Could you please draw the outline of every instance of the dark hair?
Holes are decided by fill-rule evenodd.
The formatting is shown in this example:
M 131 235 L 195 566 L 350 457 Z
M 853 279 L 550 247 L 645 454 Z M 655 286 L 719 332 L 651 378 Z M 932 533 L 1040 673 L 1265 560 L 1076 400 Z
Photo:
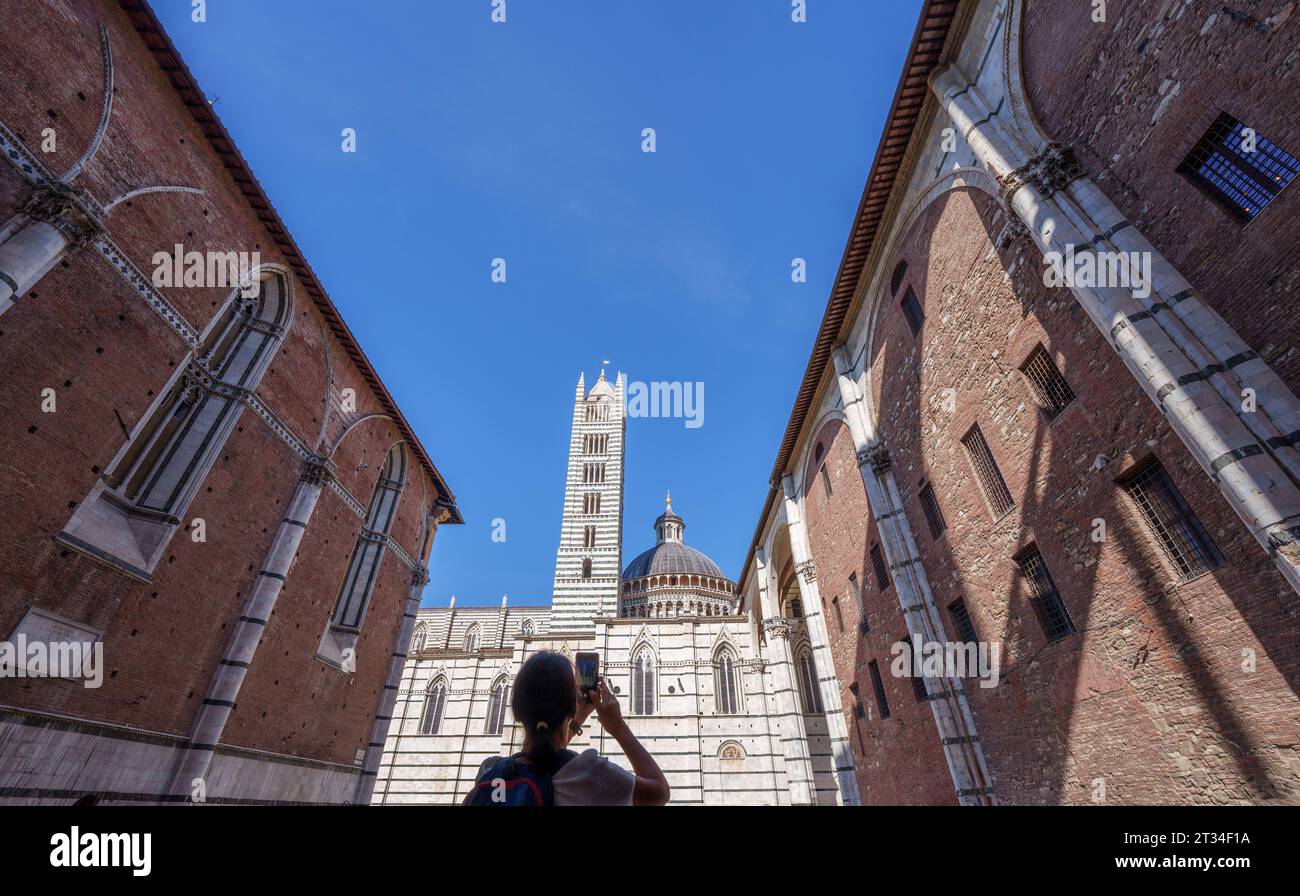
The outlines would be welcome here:
M 524 663 L 515 679 L 511 705 L 514 717 L 523 726 L 530 741 L 526 756 L 541 772 L 554 771 L 557 757 L 551 737 L 576 710 L 577 688 L 573 665 L 567 657 L 555 651 L 542 651 L 535 654 Z

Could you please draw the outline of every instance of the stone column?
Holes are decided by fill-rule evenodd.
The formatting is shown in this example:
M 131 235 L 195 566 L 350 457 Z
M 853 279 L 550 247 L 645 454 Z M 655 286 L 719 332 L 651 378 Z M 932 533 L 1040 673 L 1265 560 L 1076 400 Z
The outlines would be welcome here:
M 303 471 L 299 483 L 252 588 L 198 713 L 169 784 L 168 793 L 174 799 L 190 798 L 198 782 L 207 777 L 216 746 L 219 742 L 263 633 L 280 593 L 323 486 L 330 476 L 324 462 L 309 462 Z
M 102 223 L 90 203 L 80 200 L 77 189 L 56 184 L 37 187 L 19 214 L 0 230 L 0 315 L 5 312 L 34 285 L 67 253 L 83 246 L 102 230 Z
M 1023 223 L 1041 252 L 1093 251 L 1150 253 L 1152 278 L 1150 295 L 1140 299 L 1131 288 L 1072 285 L 1073 295 L 1236 512 L 1296 591 L 1300 591 L 1300 457 L 1297 453 L 1300 401 L 1240 338 L 1082 171 L 1070 148 L 1052 144 L 1032 158 L 1007 133 L 978 90 L 954 64 L 931 78 L 931 86 L 954 125 L 962 132 L 979 162 L 998 180 L 1008 214 Z M 1247 410 L 1246 388 L 1254 391 L 1255 410 Z
M 942 615 L 934 598 L 893 476 L 888 450 L 877 441 L 874 424 L 866 406 L 865 396 L 852 375 L 845 347 L 841 344 L 833 353 L 840 393 L 850 434 L 853 440 L 870 508 L 877 525 L 883 554 L 890 569 L 913 649 L 920 644 L 949 641 Z M 940 741 L 960 803 L 965 805 L 992 804 L 993 786 L 961 679 L 925 678 L 924 683 Z
M 385 743 L 391 726 L 392 716 L 407 658 L 407 650 L 412 636 L 423 591 L 429 580 L 427 567 L 421 566 L 413 570 L 411 584 L 392 652 L 387 678 L 381 691 L 379 703 L 353 800 L 354 804 L 369 804 L 375 785 Z
M 837 804 L 858 805 L 859 797 L 852 749 L 844 717 L 841 696 L 828 636 L 811 549 L 792 477 L 787 475 L 782 480 L 788 534 L 796 571 L 796 579 L 799 589 L 824 711 L 827 721 L 837 786 Z
M 789 640 L 789 623 L 780 614 L 771 595 L 766 558 L 761 549 L 755 552 L 755 576 L 758 583 L 763 630 L 765 637 L 764 655 L 772 674 L 777 712 L 776 716 L 785 763 L 787 786 L 792 805 L 813 805 L 815 795 L 812 769 L 803 717 L 794 694 L 793 666 Z

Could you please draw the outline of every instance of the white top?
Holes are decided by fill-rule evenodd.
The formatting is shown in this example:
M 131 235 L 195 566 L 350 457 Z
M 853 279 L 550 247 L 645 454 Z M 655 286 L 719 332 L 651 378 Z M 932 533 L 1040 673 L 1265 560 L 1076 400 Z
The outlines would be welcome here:
M 555 806 L 632 806 L 635 775 L 611 762 L 594 749 L 588 749 L 569 762 L 552 779 Z
M 594 749 L 588 749 L 569 761 L 552 779 L 554 804 L 558 806 L 632 806 L 635 775 L 611 762 Z M 491 756 L 482 763 L 479 770 L 479 776 L 493 763 L 499 760 L 500 756 Z

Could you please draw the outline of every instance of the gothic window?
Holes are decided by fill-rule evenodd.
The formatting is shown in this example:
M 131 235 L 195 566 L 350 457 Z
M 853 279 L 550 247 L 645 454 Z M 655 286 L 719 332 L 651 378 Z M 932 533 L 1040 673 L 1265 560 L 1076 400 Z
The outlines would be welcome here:
M 526 637 L 532 637 L 535 633 L 535 625 L 531 619 L 525 619 L 521 628 L 521 633 Z
M 999 518 L 1008 512 L 1014 505 L 1014 501 L 980 427 L 975 424 L 962 439 L 978 478 L 995 518 Z
M 844 630 L 843 618 L 838 596 L 834 596 L 831 601 L 838 629 L 842 633 Z
M 205 330 L 198 345 L 179 369 L 110 463 L 104 476 L 69 520 L 61 536 L 64 541 L 93 551 L 145 576 L 152 571 L 240 416 L 245 403 L 240 399 L 256 390 L 292 320 L 289 281 L 280 272 L 262 271 L 258 280 L 257 296 L 245 298 L 237 288 Z
M 946 523 L 930 483 L 926 482 L 920 487 L 918 495 L 932 538 L 937 539 L 946 529 Z
M 1045 417 L 1049 421 L 1056 418 L 1074 400 L 1075 396 L 1046 348 L 1040 343 L 1021 366 L 1020 370 L 1029 382 Z
M 1182 497 L 1171 479 L 1158 461 L 1152 459 L 1123 483 L 1123 487 L 1134 500 L 1169 561 L 1177 569 L 1181 581 L 1187 581 L 1226 562 L 1203 526 Z
M 1222 113 L 1176 170 L 1235 215 L 1247 222 L 1255 219 L 1300 172 L 1300 160 L 1226 113 Z
M 803 711 L 806 714 L 816 714 L 824 712 L 814 659 L 810 648 L 805 645 L 800 651 L 795 662 Z
M 596 526 L 586 526 L 584 529 L 584 548 L 592 548 L 595 546 L 596 538 Z
M 890 719 L 890 710 L 883 682 L 877 660 L 872 660 L 867 664 L 881 720 Z
M 420 623 L 415 630 L 411 645 L 411 653 L 417 653 L 421 651 L 425 648 L 427 638 L 427 627 L 425 623 Z
M 584 496 L 584 513 L 591 515 L 600 514 L 600 501 L 601 495 L 598 493 L 586 493 Z
M 634 715 L 653 715 L 655 707 L 655 664 L 653 654 L 649 647 L 643 646 L 638 650 L 632 662 L 632 711 Z
M 1017 558 L 1017 562 L 1031 592 L 1030 600 L 1049 643 L 1060 640 L 1075 632 L 1075 627 L 1041 555 L 1036 547 L 1032 546 Z
M 421 735 L 433 735 L 438 734 L 446 705 L 447 690 L 445 678 L 440 677 L 431 684 L 426 694 L 419 730 Z
M 504 717 L 508 694 L 508 685 L 503 677 L 495 682 L 492 688 L 485 729 L 485 733 L 489 735 L 501 735 L 503 728 Z
M 891 296 L 896 296 L 906 276 L 908 266 L 906 260 L 900 260 L 896 266 L 891 277 Z
M 582 579 L 590 579 L 592 575 L 592 562 L 591 558 L 584 558 L 582 564 Z
M 740 712 L 740 696 L 738 678 L 738 665 L 734 652 L 728 647 L 722 647 L 716 656 L 714 672 L 715 678 L 714 686 L 717 704 L 717 713 L 722 714 L 736 714 Z
M 919 300 L 913 289 L 909 285 L 901 303 L 901 307 L 910 329 L 914 336 L 919 334 L 925 321 L 925 315 Z
M 859 616 L 859 633 L 864 636 L 869 630 L 869 624 L 864 604 L 862 598 L 861 588 L 857 577 L 856 572 L 851 572 L 848 579 L 849 587 L 854 599 L 854 604 Z
M 470 653 L 478 651 L 480 640 L 480 628 L 478 624 L 474 622 L 468 629 L 464 637 L 464 651 Z
M 390 450 L 381 469 L 371 497 L 366 516 L 353 551 L 332 619 L 332 627 L 337 631 L 359 633 L 378 576 L 385 546 L 402 492 L 406 475 L 406 455 L 404 445 L 399 443 Z

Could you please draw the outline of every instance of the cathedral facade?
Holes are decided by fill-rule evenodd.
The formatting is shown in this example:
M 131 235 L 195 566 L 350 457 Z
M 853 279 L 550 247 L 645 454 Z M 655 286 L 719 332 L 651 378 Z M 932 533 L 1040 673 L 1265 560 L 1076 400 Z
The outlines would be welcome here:
M 419 609 L 371 804 L 457 804 L 471 787 L 483 758 L 519 751 L 523 739 L 510 710 L 511 683 L 523 661 L 539 650 L 600 652 L 602 673 L 621 702 L 625 719 L 668 776 L 674 805 L 855 804 L 858 798 L 851 753 L 843 747 L 843 721 L 833 667 L 824 660 L 825 636 L 808 623 L 798 596 L 783 604 L 781 618 L 762 621 L 712 559 L 685 544 L 685 520 L 668 505 L 654 523 L 655 545 L 621 566 L 623 477 L 626 432 L 623 376 L 611 383 L 603 373 L 589 391 L 580 376 L 575 394 L 560 541 L 550 606 L 455 607 Z M 592 716 L 573 749 L 594 748 L 625 767 L 621 751 Z

